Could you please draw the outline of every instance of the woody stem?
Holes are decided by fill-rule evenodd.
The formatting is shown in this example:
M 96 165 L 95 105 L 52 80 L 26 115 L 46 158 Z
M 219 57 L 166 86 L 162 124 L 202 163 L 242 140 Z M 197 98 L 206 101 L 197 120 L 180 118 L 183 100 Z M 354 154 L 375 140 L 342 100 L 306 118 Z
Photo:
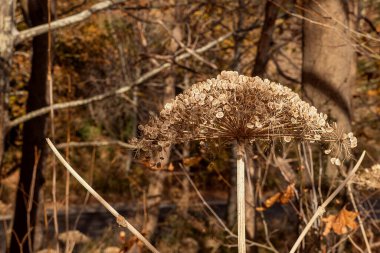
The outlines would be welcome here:
M 245 224 L 245 163 L 244 165 L 245 151 L 244 142 L 238 141 L 236 153 L 237 157 L 237 205 L 238 227 L 238 253 L 246 253 L 246 247 Z

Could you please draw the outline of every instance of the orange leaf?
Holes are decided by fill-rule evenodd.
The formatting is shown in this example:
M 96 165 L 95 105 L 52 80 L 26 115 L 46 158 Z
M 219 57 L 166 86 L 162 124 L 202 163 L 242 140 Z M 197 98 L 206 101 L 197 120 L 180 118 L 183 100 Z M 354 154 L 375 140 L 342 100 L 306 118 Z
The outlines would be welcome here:
M 171 162 L 168 167 L 168 168 L 169 171 L 173 171 L 174 170 L 174 166 L 172 162 Z
M 267 209 L 268 208 L 275 204 L 275 202 L 277 202 L 281 196 L 281 192 L 280 194 L 279 192 L 275 194 L 266 200 L 265 200 L 264 205 Z
M 349 211 L 344 207 L 337 215 L 330 215 L 326 218 L 322 218 L 322 221 L 326 223 L 325 228 L 323 234 L 325 236 L 327 236 L 331 230 L 331 229 L 338 235 L 346 234 L 347 233 L 351 230 L 352 230 L 356 229 L 358 225 L 356 221 L 355 220 L 359 213 L 355 212 Z
M 264 205 L 265 206 L 256 208 L 257 211 L 263 211 L 268 208 L 275 204 L 276 202 L 280 202 L 282 204 L 286 204 L 291 201 L 295 194 L 294 189 L 294 184 L 290 184 L 286 189 L 286 190 L 282 192 L 278 192 L 273 195 L 266 200 L 265 199 Z
M 293 198 L 295 193 L 294 192 L 294 184 L 290 184 L 282 194 L 279 200 L 281 204 L 286 204 Z
M 261 212 L 265 211 L 267 209 L 264 207 L 256 207 L 256 211 Z
M 184 166 L 188 166 L 190 167 L 198 164 L 202 159 L 202 157 L 186 157 L 188 158 L 184 158 L 183 161 Z

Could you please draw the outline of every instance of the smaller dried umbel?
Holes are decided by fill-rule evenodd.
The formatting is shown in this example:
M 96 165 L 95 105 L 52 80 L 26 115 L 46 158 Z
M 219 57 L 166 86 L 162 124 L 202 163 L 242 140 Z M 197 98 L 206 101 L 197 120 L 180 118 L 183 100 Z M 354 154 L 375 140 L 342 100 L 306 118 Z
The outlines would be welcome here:
M 253 141 L 280 139 L 285 142 L 289 142 L 293 140 L 311 142 L 321 142 L 329 144 L 324 153 L 333 155 L 332 163 L 339 166 L 341 162 L 337 157 L 343 153 L 343 157 L 349 156 L 351 148 L 357 146 L 357 140 L 352 133 L 342 134 L 335 123 L 328 123 L 326 114 L 318 113 L 316 108 L 301 100 L 300 96 L 287 87 L 258 77 L 249 77 L 230 71 L 224 71 L 215 78 L 197 83 L 177 96 L 171 102 L 167 103 L 158 116 L 151 118 L 147 124 L 138 126 L 142 133 L 140 140 L 135 139 L 131 141 L 137 148 L 147 152 L 150 157 L 162 151 L 166 147 L 172 144 L 197 140 L 202 143 L 219 140 L 223 142 L 236 141 Z
M 359 188 L 364 189 L 380 189 L 380 164 L 376 164 L 371 167 L 372 168 L 367 168 L 362 171 L 357 173 L 353 179 L 353 183 L 359 186 Z

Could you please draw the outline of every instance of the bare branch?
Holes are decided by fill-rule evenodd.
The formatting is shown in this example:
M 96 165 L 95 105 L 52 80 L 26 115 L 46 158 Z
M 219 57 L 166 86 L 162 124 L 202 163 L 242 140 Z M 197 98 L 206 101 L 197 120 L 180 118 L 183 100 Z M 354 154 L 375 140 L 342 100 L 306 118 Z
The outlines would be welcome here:
M 117 145 L 127 149 L 133 149 L 137 148 L 135 146 L 121 141 L 115 140 L 109 140 L 107 141 L 99 141 L 81 142 L 77 142 L 61 143 L 56 145 L 57 149 L 63 149 L 67 147 L 74 147 L 78 148 L 83 147 L 99 147 L 104 146 Z
M 94 96 L 89 98 L 66 102 L 60 103 L 55 104 L 51 106 L 47 106 L 34 111 L 28 113 L 9 122 L 7 128 L 8 130 L 16 126 L 29 120 L 43 115 L 50 112 L 50 110 L 60 110 L 79 106 L 89 104 L 89 103 L 102 100 L 106 98 L 124 93 L 130 90 L 134 86 L 139 85 L 147 80 L 152 77 L 156 75 L 165 69 L 169 68 L 173 63 L 165 63 L 159 67 L 152 70 L 146 73 L 136 80 L 130 85 L 122 87 L 113 91 L 108 92 Z M 200 48 L 194 51 L 197 53 L 202 53 L 208 50 L 232 35 L 232 32 L 230 32 Z M 176 61 L 182 60 L 190 57 L 193 54 L 188 53 L 184 53 L 173 59 Z
M 126 0 L 108 0 L 93 5 L 88 9 L 81 12 L 68 17 L 63 18 L 50 23 L 50 28 L 49 24 L 45 24 L 34 27 L 20 32 L 16 34 L 14 39 L 14 43 L 17 44 L 25 40 L 29 39 L 47 32 L 50 30 L 54 30 L 65 27 L 69 25 L 77 23 L 87 19 L 95 13 L 107 9 L 112 6 L 118 4 L 126 2 Z
M 202 62 L 214 69 L 218 69 L 218 68 L 214 63 L 210 62 L 202 57 L 193 50 L 194 49 L 189 48 L 183 43 L 174 36 L 171 31 L 164 23 L 162 20 L 158 20 L 157 23 L 161 25 L 168 33 L 171 37 L 173 39 L 174 39 L 176 43 L 180 45 L 183 49 L 192 55 L 197 59 Z

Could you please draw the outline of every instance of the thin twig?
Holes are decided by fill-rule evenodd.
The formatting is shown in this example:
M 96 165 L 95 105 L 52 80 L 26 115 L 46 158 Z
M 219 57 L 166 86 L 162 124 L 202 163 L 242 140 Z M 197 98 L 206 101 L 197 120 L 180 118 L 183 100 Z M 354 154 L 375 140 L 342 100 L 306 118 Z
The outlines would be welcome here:
M 69 172 L 78 180 L 80 184 L 98 200 L 116 219 L 116 222 L 120 225 L 126 228 L 142 242 L 153 252 L 158 253 L 160 252 L 136 229 L 121 215 L 102 197 L 75 171 L 66 161 L 59 152 L 53 144 L 49 138 L 45 139 L 53 152 L 60 161 Z
M 53 10 L 51 4 L 51 0 L 47 0 L 47 7 L 48 11 L 47 15 L 48 19 L 47 28 L 47 70 L 47 81 L 49 101 L 50 113 L 50 121 L 51 137 L 54 142 L 55 138 L 55 126 L 54 122 L 55 114 L 54 110 L 52 108 L 54 104 L 53 93 L 52 65 L 52 50 L 51 52 L 52 42 L 51 22 L 52 18 L 51 15 Z M 53 211 L 54 234 L 55 238 L 55 242 L 56 250 L 59 251 L 59 244 L 58 240 L 59 230 L 58 219 L 57 200 L 56 196 L 57 192 L 56 185 L 57 178 L 56 163 L 55 157 L 53 157 L 52 166 L 52 189 Z
M 34 151 L 35 160 L 33 168 L 32 178 L 30 187 L 29 192 L 29 197 L 27 205 L 28 205 L 27 210 L 27 224 L 28 230 L 32 231 L 33 229 L 35 232 L 35 228 L 32 228 L 30 225 L 30 214 L 32 210 L 33 206 L 33 200 L 35 188 L 36 178 L 36 173 L 38 168 L 38 164 L 40 160 L 41 153 L 35 146 L 35 153 Z M 32 240 L 32 236 L 28 236 L 28 245 L 30 252 L 33 252 Z
M 82 205 L 74 223 L 73 229 L 75 230 L 77 227 L 81 216 L 88 202 L 90 195 L 91 194 L 87 191 Z M 90 185 L 93 184 L 93 179 L 95 159 L 96 159 L 96 148 L 93 148 L 92 151 L 91 159 L 90 172 L 89 183 Z
M 363 224 L 363 222 L 360 216 L 355 200 L 352 192 L 351 183 L 348 183 L 347 185 L 348 193 L 350 197 L 353 207 L 355 211 L 355 212 L 359 214 L 357 218 L 358 218 L 359 224 L 362 234 L 365 244 L 367 248 L 368 253 L 370 253 L 372 252 L 371 249 Z
M 181 48 L 182 48 L 190 54 L 194 56 L 194 58 L 195 58 L 209 66 L 214 69 L 218 69 L 218 67 L 213 63 L 205 59 L 194 51 L 194 50 L 188 47 L 173 35 L 170 29 L 166 26 L 162 20 L 158 20 L 157 23 L 161 25 L 169 34 Z
M 350 235 L 349 234 L 348 239 L 351 243 L 360 253 L 364 253 L 364 251 L 358 246 L 360 245 L 357 245 L 353 239 L 352 239 Z
M 364 150 L 361 156 L 355 166 L 351 171 L 346 178 L 339 186 L 322 204 L 317 210 L 312 217 L 302 232 L 293 246 L 289 253 L 294 253 L 303 240 L 309 230 L 314 223 L 316 219 L 324 213 L 327 206 L 338 194 L 352 178 L 359 167 L 361 163 L 364 158 L 366 152 Z
M 71 142 L 61 143 L 56 145 L 57 149 L 63 149 L 68 147 L 73 148 L 93 147 L 99 147 L 106 146 L 117 145 L 124 148 L 129 149 L 136 149 L 136 146 L 120 141 L 116 140 L 110 140 L 106 141 L 99 141 L 79 142 Z

